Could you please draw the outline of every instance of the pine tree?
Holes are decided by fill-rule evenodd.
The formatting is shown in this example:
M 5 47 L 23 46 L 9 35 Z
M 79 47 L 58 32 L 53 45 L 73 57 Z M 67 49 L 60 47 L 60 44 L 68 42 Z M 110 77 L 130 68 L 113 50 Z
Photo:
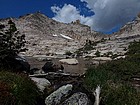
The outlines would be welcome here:
M 25 48 L 25 43 L 26 43 L 25 39 L 25 35 L 23 34 L 24 35 L 20 35 L 20 34 L 16 27 L 15 23 L 11 20 L 10 21 L 9 19 L 7 28 L 4 28 L 7 26 L 3 25 L 0 25 L 0 64 L 5 65 L 5 62 L 6 64 L 7 65 L 6 61 L 7 62 L 9 63 L 8 60 L 15 59 L 15 55 L 16 57 L 20 52 L 24 52 L 28 49 Z

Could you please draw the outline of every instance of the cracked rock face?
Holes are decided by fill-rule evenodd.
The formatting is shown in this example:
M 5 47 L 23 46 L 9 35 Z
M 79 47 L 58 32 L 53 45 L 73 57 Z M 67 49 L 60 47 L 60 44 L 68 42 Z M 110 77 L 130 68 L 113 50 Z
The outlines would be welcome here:
M 111 39 L 104 42 L 101 42 L 95 46 L 96 51 L 91 52 L 94 53 L 98 50 L 99 51 L 103 54 L 103 53 L 112 52 L 116 54 L 123 54 L 125 53 L 124 49 L 128 47 L 129 43 L 135 40 L 139 40 L 140 38 L 140 21 L 139 14 L 136 20 L 132 22 L 129 22 L 124 26 L 117 32 L 113 34 L 109 35 L 103 35 L 100 33 L 91 30 L 89 26 L 83 25 L 78 22 L 78 24 L 73 23 L 65 24 L 54 20 L 49 18 L 41 13 L 37 12 L 37 13 L 25 15 L 18 18 L 11 18 L 15 23 L 17 27 L 17 28 L 21 34 L 25 34 L 27 42 L 26 46 L 29 50 L 26 52 L 22 54 L 27 56 L 42 55 L 63 55 L 67 51 L 75 52 L 78 49 L 82 47 L 87 39 L 94 41 L 97 41 L 103 39 L 101 38 L 109 39 Z M 7 24 L 8 20 L 9 19 L 0 19 L 0 24 Z
M 62 103 L 62 105 L 89 105 L 89 101 L 87 95 L 84 93 L 79 92 L 72 95 L 72 96 Z
M 47 79 L 43 78 L 41 78 L 31 77 L 31 81 L 32 79 L 36 84 L 38 88 L 39 88 L 41 92 L 43 92 L 45 88 L 51 85 L 51 84 Z
M 72 92 L 72 87 L 74 87 L 70 84 L 68 84 L 66 85 L 61 87 L 49 95 L 45 100 L 45 104 L 48 105 L 56 105 L 60 103 L 62 99 L 63 98 L 68 96 L 70 92 L 71 90 Z
M 87 38 L 87 36 L 90 36 L 97 32 L 91 31 L 90 27 L 85 25 L 79 24 L 75 24 L 71 23 L 67 24 L 61 23 L 49 18 L 46 16 L 38 12 L 37 13 L 25 15 L 26 16 L 22 16 L 19 18 L 11 18 L 15 23 L 17 28 L 20 32 L 21 34 L 25 34 L 27 42 L 27 45 L 26 45 L 29 50 L 25 53 L 27 54 L 30 55 L 35 55 L 39 54 L 44 55 L 49 53 L 60 52 L 64 52 L 68 50 L 75 50 L 79 47 L 83 45 L 82 44 Z M 8 19 L 2 19 L 4 20 L 0 20 L 0 23 L 5 24 L 7 23 Z

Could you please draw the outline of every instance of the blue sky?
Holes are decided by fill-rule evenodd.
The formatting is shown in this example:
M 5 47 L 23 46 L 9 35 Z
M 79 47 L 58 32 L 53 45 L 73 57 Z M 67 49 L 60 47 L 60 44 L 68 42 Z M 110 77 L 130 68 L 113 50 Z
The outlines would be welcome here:
M 54 20 L 66 23 L 70 23 L 72 21 L 79 19 L 81 23 L 87 25 L 91 27 L 91 29 L 102 32 L 107 33 L 113 32 L 119 29 L 119 27 L 123 26 L 124 25 L 128 22 L 134 19 L 140 11 L 140 0 L 0 0 L 0 18 L 15 17 L 23 16 L 24 15 L 30 13 L 34 13 L 38 11 L 39 11 L 49 17 L 54 19 Z
M 85 3 L 80 2 L 80 0 L 0 0 L 0 18 L 13 17 L 20 17 L 18 16 L 23 15 L 29 13 L 33 13 L 37 11 L 41 11 L 41 13 L 43 13 L 49 17 L 50 17 L 50 18 L 54 16 L 54 14 L 51 10 L 51 6 L 52 6 L 56 5 L 61 7 L 65 4 L 70 4 L 75 5 L 78 9 L 82 9 L 81 15 L 82 14 L 86 15 L 90 15 L 90 13 L 86 11 L 89 9 L 85 7 Z
M 51 6 L 56 3 L 57 5 L 58 1 L 57 3 L 58 0 L 48 0 L 50 1 L 46 0 L 1 0 L 0 3 L 0 16 L 1 18 L 10 17 L 17 17 L 21 15 L 27 14 L 28 13 L 32 13 L 37 11 L 41 11 L 41 12 L 46 14 L 51 16 L 50 17 L 54 16 L 53 15 L 53 14 L 50 9 Z

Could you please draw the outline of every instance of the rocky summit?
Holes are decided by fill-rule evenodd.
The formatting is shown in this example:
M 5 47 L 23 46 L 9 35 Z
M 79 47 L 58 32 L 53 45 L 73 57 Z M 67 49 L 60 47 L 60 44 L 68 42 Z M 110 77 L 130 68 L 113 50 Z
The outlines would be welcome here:
M 85 39 L 90 38 L 94 38 L 94 34 L 97 32 L 91 31 L 91 30 L 89 26 L 84 25 L 80 24 L 79 20 L 76 20 L 78 21 L 67 24 L 61 23 L 49 18 L 43 14 L 42 14 L 38 12 L 33 14 L 28 14 L 24 16 L 20 16 L 19 18 L 11 18 L 15 23 L 17 27 L 21 34 L 26 34 L 27 46 L 29 50 L 25 53 L 28 55 L 38 55 L 36 54 L 43 55 L 50 54 L 55 53 L 53 54 L 62 53 L 62 54 L 65 53 L 67 51 L 74 51 L 82 46 L 85 41 Z M 8 19 L 2 19 L 1 21 L 0 19 L 0 23 L 5 24 L 7 23 Z
M 114 33 L 110 35 L 102 35 L 104 34 L 98 32 L 92 31 L 90 27 L 85 25 L 81 24 L 79 20 L 76 21 L 71 23 L 66 24 L 64 23 L 58 22 L 54 20 L 49 18 L 43 14 L 39 13 L 41 12 L 35 12 L 37 13 L 29 14 L 25 15 L 18 18 L 11 18 L 15 23 L 20 33 L 21 34 L 25 34 L 27 42 L 26 46 L 28 49 L 28 51 L 24 53 L 26 56 L 47 55 L 55 55 L 59 56 L 63 55 L 68 51 L 74 52 L 78 49 L 83 47 L 85 44 L 87 39 L 96 42 L 98 42 L 96 46 L 94 46 L 94 49 L 88 52 L 89 53 L 84 56 L 94 56 L 98 49 L 102 56 L 103 55 L 109 52 L 113 52 L 111 53 L 116 54 L 122 55 L 125 53 L 129 43 L 135 40 L 139 40 L 140 38 L 140 19 L 139 17 L 134 21 L 128 23 L 123 27 L 121 28 L 119 32 Z M 8 18 L 6 19 L 1 19 L 0 22 L 2 24 L 7 24 L 7 23 L 9 19 Z
M 93 56 L 97 50 L 99 51 L 101 55 L 104 55 L 112 53 L 113 54 L 121 55 L 121 56 L 125 54 L 127 50 L 129 44 L 135 40 L 136 41 L 140 40 L 140 16 L 138 15 L 136 19 L 134 20 L 135 21 L 129 22 L 124 26 L 117 32 L 113 33 L 109 35 L 102 35 L 100 38 L 100 42 L 96 44 L 98 45 L 95 46 L 95 49 L 89 52 L 91 54 L 88 54 L 88 56 L 92 55 Z

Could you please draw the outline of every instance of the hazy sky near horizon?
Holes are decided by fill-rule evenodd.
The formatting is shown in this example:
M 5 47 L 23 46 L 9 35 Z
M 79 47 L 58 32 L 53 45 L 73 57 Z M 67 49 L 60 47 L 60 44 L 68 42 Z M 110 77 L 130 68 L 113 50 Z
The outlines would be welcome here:
M 13 17 L 18 17 L 29 13 L 33 13 L 39 11 L 49 17 L 61 22 L 68 23 L 69 23 L 78 19 L 80 20 L 82 24 L 85 24 L 91 26 L 92 29 L 97 31 L 106 32 L 111 32 L 116 31 L 120 27 L 125 24 L 129 21 L 133 20 L 140 11 L 140 0 L 0 0 L 0 18 Z

